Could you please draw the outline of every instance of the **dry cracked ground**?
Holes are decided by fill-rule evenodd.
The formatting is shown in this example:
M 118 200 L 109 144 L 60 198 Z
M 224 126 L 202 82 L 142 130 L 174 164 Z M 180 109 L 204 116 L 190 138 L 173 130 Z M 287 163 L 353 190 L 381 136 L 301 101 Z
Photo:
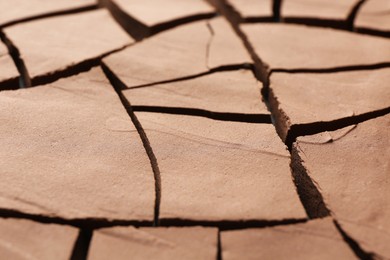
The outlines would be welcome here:
M 184 0 L 27 0 L 0 0 L 0 7 L 0 259 L 348 259 L 390 259 L 390 0 L 384 0 Z

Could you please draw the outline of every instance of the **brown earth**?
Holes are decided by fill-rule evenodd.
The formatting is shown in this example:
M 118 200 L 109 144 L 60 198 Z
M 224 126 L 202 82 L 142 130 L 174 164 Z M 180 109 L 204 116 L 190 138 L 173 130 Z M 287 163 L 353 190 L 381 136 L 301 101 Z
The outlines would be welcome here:
M 309 1 L 305 0 L 166 0 L 86 0 L 74 2 L 59 0 L 4 1 L 0 2 L 0 259 L 346 259 L 390 259 L 390 13 L 388 0 Z

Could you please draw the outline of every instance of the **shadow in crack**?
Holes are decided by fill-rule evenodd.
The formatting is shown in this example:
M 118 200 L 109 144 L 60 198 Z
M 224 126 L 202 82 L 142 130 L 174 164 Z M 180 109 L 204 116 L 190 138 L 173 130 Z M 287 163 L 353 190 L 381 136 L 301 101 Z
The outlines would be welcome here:
M 133 111 L 137 112 L 149 112 L 170 114 L 183 115 L 195 116 L 204 117 L 216 120 L 227 121 L 241 122 L 252 123 L 264 123 L 271 124 L 271 116 L 268 114 L 254 114 L 232 113 L 217 112 L 206 110 L 193 108 L 175 107 L 148 106 L 132 106 Z

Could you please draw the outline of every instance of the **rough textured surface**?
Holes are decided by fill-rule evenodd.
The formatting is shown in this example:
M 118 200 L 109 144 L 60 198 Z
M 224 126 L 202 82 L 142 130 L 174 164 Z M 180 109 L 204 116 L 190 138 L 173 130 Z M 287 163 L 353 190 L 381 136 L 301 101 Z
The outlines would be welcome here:
M 222 254 L 222 259 L 228 260 L 239 259 L 320 259 L 358 259 L 351 250 L 345 243 L 333 224 L 331 218 L 324 218 L 326 219 L 312 220 L 307 223 L 260 229 L 250 229 L 221 232 Z
M 140 85 L 153 83 L 165 80 L 171 80 L 186 76 L 206 72 L 211 68 L 225 65 L 249 62 L 250 58 L 239 39 L 235 35 L 227 22 L 220 18 L 208 22 L 213 29 L 214 37 L 206 21 L 195 22 L 189 25 L 185 25 L 157 35 L 151 39 L 147 39 L 142 42 L 103 59 L 105 65 L 115 72 L 118 77 L 129 87 Z M 232 49 L 236 50 L 233 55 L 229 54 Z
M 215 112 L 253 114 L 269 114 L 264 103 L 261 102 L 260 88 L 260 84 L 254 77 L 251 71 L 245 70 L 239 70 L 241 71 L 223 72 L 215 73 L 189 80 L 130 89 L 123 92 L 131 101 L 131 105 L 136 106 L 154 106 L 167 107 L 190 108 L 209 110 Z M 130 80 L 126 81 L 131 85 Z
M 390 65 L 389 17 L 387 0 L 230 0 L 25 0 L 1 0 L 0 9 L 0 195 L 0 258 L 45 259 L 247 259 L 389 259 L 389 187 Z M 51 224 L 32 223 L 27 219 Z
M 300 203 L 291 178 L 289 166 L 289 155 L 284 146 L 278 138 L 272 125 L 216 121 L 198 117 L 136 112 L 137 116 L 144 128 L 159 162 L 163 187 L 160 214 L 160 219 L 176 219 L 196 221 L 241 221 L 248 220 L 271 221 L 287 219 L 301 219 L 307 217 Z
M 271 82 L 270 86 L 271 90 L 270 99 L 271 109 L 277 117 L 277 128 L 283 139 L 286 137 L 288 129 L 293 125 L 305 124 L 319 122 L 330 121 L 383 109 L 390 107 L 389 96 L 390 98 L 390 89 L 388 85 L 390 81 L 390 68 L 383 69 L 345 72 L 318 74 L 302 73 L 298 74 L 278 73 L 273 73 L 271 77 Z M 289 118 L 283 118 L 284 115 Z
M 0 86 L 6 82 L 15 79 L 19 77 L 19 74 L 15 65 L 11 57 L 8 53 L 8 51 L 5 45 L 1 42 L 0 43 L 0 62 L 1 66 L 0 73 Z
M 390 137 L 389 133 L 390 121 L 390 116 L 388 115 L 361 123 L 338 140 L 326 144 L 316 143 L 323 139 L 321 134 L 312 136 L 310 142 L 299 139 L 293 151 L 293 159 L 302 164 L 322 195 L 325 203 L 344 230 L 362 246 L 367 252 L 374 252 L 386 258 L 390 258 L 390 252 L 389 248 L 390 240 L 388 233 L 390 229 L 390 210 L 387 205 L 390 197 L 389 177 L 390 169 L 389 159 L 390 155 Z
M 311 18 L 322 19 L 345 20 L 348 16 L 353 7 L 358 3 L 358 0 L 341 0 L 337 1 L 321 0 L 283 0 L 281 12 L 283 17 Z
M 65 260 L 70 259 L 74 245 L 78 235 L 78 229 L 72 227 L 52 224 L 42 224 L 28 220 L 16 219 L 0 219 L 0 254 L 2 259 L 13 259 L 17 260 L 30 259 L 38 259 L 47 260 L 54 259 Z
M 78 9 L 82 8 L 96 4 L 96 0 L 79 0 L 75 1 L 63 0 L 27 0 L 29 1 L 21 0 L 15 0 L 11 1 L 0 1 L 0 27 L 8 24 L 27 19 L 52 13 L 60 12 Z
M 99 69 L 58 81 L 52 84 L 36 88 L 14 91 L 4 91 L 0 93 L 1 104 L 0 145 L 0 167 L 2 171 L 0 178 L 0 208 L 15 211 L 38 215 L 68 219 L 87 218 L 98 218 L 128 220 L 149 221 L 153 219 L 154 191 L 154 182 L 150 164 L 138 134 L 116 94 Z
M 367 0 L 362 6 L 358 14 L 357 15 L 355 24 L 357 27 L 377 30 L 386 31 L 390 34 L 390 1 L 386 0 Z
M 249 24 L 240 26 L 246 33 L 256 52 L 272 69 L 298 69 L 302 68 L 309 69 L 319 69 L 350 66 L 365 65 L 388 62 L 390 55 L 390 41 L 382 38 L 363 35 L 358 35 L 353 33 L 323 28 L 314 28 L 300 25 L 278 24 L 262 24 L 261 26 Z
M 40 76 L 53 74 L 58 71 L 62 71 L 79 63 L 96 58 L 102 55 L 123 47 L 133 42 L 133 41 L 114 21 L 106 10 L 98 10 L 85 13 L 54 17 L 13 26 L 4 30 L 12 42 L 19 48 L 22 57 L 28 69 L 30 77 L 33 78 Z
M 89 260 L 106 259 L 159 259 L 163 260 L 178 259 L 203 259 L 208 260 L 216 259 L 217 251 L 217 228 L 190 227 L 174 228 L 141 228 L 137 229 L 133 227 L 116 227 L 114 228 L 101 229 L 94 234 L 88 258 Z

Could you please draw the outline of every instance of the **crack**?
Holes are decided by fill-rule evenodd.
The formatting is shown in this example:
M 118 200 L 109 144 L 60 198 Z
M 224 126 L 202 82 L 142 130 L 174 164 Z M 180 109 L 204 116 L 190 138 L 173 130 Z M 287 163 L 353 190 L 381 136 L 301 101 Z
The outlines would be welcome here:
M 15 90 L 19 89 L 19 84 L 20 78 L 18 77 L 14 78 L 13 78 L 5 80 L 0 82 L 0 91 L 7 90 Z
M 1 40 L 6 46 L 10 55 L 11 56 L 20 75 L 19 80 L 19 88 L 23 88 L 32 86 L 31 85 L 31 80 L 26 66 L 21 56 L 20 52 L 16 46 L 13 43 L 6 35 L 3 31 L 0 31 L 0 38 Z M 11 85 L 12 88 L 15 89 L 15 85 Z
M 65 225 L 71 226 L 83 229 L 91 229 L 108 227 L 119 226 L 125 226 L 132 225 L 137 227 L 141 226 L 150 227 L 153 223 L 150 221 L 145 221 L 133 220 L 119 219 L 97 218 L 89 217 L 91 218 L 72 218 L 70 219 L 61 217 L 54 215 L 45 215 L 25 213 L 20 211 L 0 208 L 0 218 L 6 218 L 27 219 L 35 221 L 41 223 L 47 223 Z
M 211 4 L 217 8 L 217 9 L 229 22 L 237 36 L 240 38 L 251 57 L 254 62 L 254 66 L 256 69 L 254 72 L 257 79 L 267 86 L 269 85 L 269 76 L 268 78 L 269 71 L 269 67 L 265 62 L 261 60 L 260 56 L 256 53 L 252 45 L 246 36 L 242 31 L 239 26 L 241 18 L 237 18 L 237 11 L 235 11 L 233 7 L 228 5 L 225 0 L 208 0 Z
M 353 7 L 348 15 L 346 20 L 347 24 L 347 26 L 348 30 L 353 31 L 354 31 L 354 25 L 356 17 L 360 9 L 365 2 L 367 0 L 359 0 Z
M 243 22 L 244 20 L 241 15 L 239 11 L 235 9 L 233 5 L 227 0 L 205 0 L 216 9 L 218 13 L 222 14 L 221 15 L 226 17 L 229 16 L 229 19 L 233 22 L 231 23 L 237 24 Z
M 98 0 L 100 6 L 102 6 L 108 9 L 115 20 L 128 34 L 136 40 L 139 41 L 146 37 L 150 35 L 150 32 L 148 27 L 134 18 L 130 16 L 126 13 L 116 4 L 111 0 Z
M 222 231 L 218 230 L 217 239 L 217 251 L 216 260 L 222 260 L 222 252 L 221 237 L 221 232 Z
M 368 64 L 352 65 L 335 67 L 323 68 L 301 68 L 291 69 L 275 68 L 271 70 L 270 75 L 270 77 L 272 73 L 314 73 L 319 74 L 330 73 L 345 72 L 354 71 L 369 70 L 373 70 L 385 68 L 390 68 L 390 62 L 381 62 L 383 63 Z
M 170 114 L 182 115 L 203 117 L 212 119 L 216 120 L 227 121 L 241 122 L 252 123 L 262 123 L 271 124 L 271 118 L 269 114 L 247 114 L 239 113 L 217 112 L 195 108 L 175 107 L 149 106 L 132 106 L 133 111 L 161 113 Z
M 278 226 L 284 225 L 288 225 L 307 222 L 308 220 L 307 218 L 275 220 L 260 220 L 256 219 L 252 220 L 243 220 L 239 221 L 221 220 L 216 221 L 198 220 L 185 219 L 173 218 L 161 218 L 160 221 L 160 226 L 165 227 L 190 227 L 194 226 L 215 227 L 219 228 L 221 232 L 222 231 L 242 229 L 251 228 L 260 228 Z
M 291 161 L 290 165 L 294 183 L 296 187 L 299 197 L 304 207 L 306 212 L 310 219 L 319 218 L 323 218 L 331 215 L 331 212 L 326 205 L 321 193 L 318 185 L 310 176 L 306 168 L 303 163 L 303 161 L 299 154 L 297 145 L 294 146 L 291 152 Z
M 57 11 L 52 12 L 43 14 L 36 15 L 11 21 L 0 25 L 0 28 L 3 28 L 12 26 L 21 23 L 28 22 L 41 19 L 57 16 L 73 14 L 90 11 L 100 8 L 97 4 L 91 4 L 93 5 L 89 5 L 82 7 L 72 9 Z
M 272 6 L 273 16 L 274 21 L 279 22 L 281 21 L 281 10 L 283 2 L 283 0 L 273 0 Z
M 240 37 L 251 56 L 256 69 L 256 77 L 264 84 L 261 93 L 266 104 L 271 113 L 272 121 L 279 135 L 283 140 L 288 147 L 291 155 L 291 160 L 290 165 L 293 181 L 302 204 L 309 218 L 322 218 L 328 216 L 333 216 L 332 212 L 327 206 L 322 196 L 320 188 L 310 177 L 307 170 L 298 154 L 297 147 L 291 147 L 298 136 L 314 134 L 322 132 L 335 130 L 352 125 L 356 125 L 361 122 L 390 113 L 390 107 L 384 109 L 373 111 L 356 116 L 353 116 L 328 122 L 317 122 L 309 124 L 299 125 L 294 125 L 289 128 L 285 126 L 291 125 L 289 118 L 279 107 L 276 97 L 269 99 L 270 90 L 269 85 L 270 74 L 273 72 L 281 72 L 300 73 L 304 72 L 319 73 L 324 73 L 345 71 L 373 69 L 388 67 L 390 63 L 350 66 L 322 69 L 297 69 L 293 70 L 279 69 L 274 69 L 270 71 L 267 64 L 262 61 L 259 55 L 255 52 L 253 47 L 244 33 L 240 30 L 239 25 L 240 21 L 234 18 L 231 11 L 228 10 L 223 0 L 208 0 L 211 1 L 217 1 L 216 8 L 227 18 L 237 35 Z M 373 254 L 363 251 L 358 243 L 355 241 L 344 232 L 335 220 L 333 221 L 345 241 L 360 259 L 374 259 Z M 376 31 L 364 32 L 364 33 L 378 36 L 384 36 Z M 336 23 L 334 26 L 344 30 L 348 30 L 348 26 L 342 27 Z M 274 17 L 278 13 L 274 11 Z M 321 26 L 327 26 L 324 22 Z M 293 22 L 304 22 L 298 20 Z
M 79 232 L 77 239 L 75 242 L 72 253 L 70 259 L 71 260 L 86 260 L 87 258 L 91 240 L 93 233 L 94 232 L 90 229 L 80 229 Z
M 167 30 L 186 24 L 197 21 L 210 19 L 218 15 L 214 12 L 210 12 L 208 13 L 188 16 L 186 17 L 180 18 L 170 21 L 166 22 L 156 25 L 151 28 L 151 35 L 154 35 Z
M 360 27 L 356 27 L 354 32 L 360 34 L 364 34 L 373 36 L 377 36 L 386 38 L 390 38 L 390 30 L 386 31 L 379 30 L 368 28 Z
M 122 90 L 129 89 L 135 89 L 140 88 L 151 87 L 157 85 L 171 83 L 189 80 L 209 75 L 215 73 L 227 71 L 234 71 L 242 69 L 246 70 L 250 70 L 254 72 L 253 64 L 245 63 L 241 64 L 235 64 L 225 65 L 217 67 L 210 69 L 207 71 L 195 74 L 185 76 L 177 78 L 159 81 L 151 83 L 144 84 L 132 86 L 129 87 L 124 85 Z
M 383 116 L 390 113 L 390 107 L 385 108 L 357 115 L 342 118 L 330 121 L 312 122 L 314 123 L 300 124 L 292 125 L 289 129 L 285 141 L 285 143 L 290 150 L 297 137 L 301 136 L 310 135 L 316 134 L 321 132 L 338 130 L 345 127 L 358 124 L 368 120 Z
M 131 43 L 125 45 L 121 47 L 105 53 L 97 57 L 89 59 L 83 61 L 67 67 L 63 69 L 57 70 L 43 75 L 37 76 L 32 78 L 31 83 L 32 81 L 31 87 L 35 87 L 41 85 L 48 84 L 63 78 L 71 77 L 80 73 L 88 71 L 92 68 L 101 65 L 101 60 L 107 56 L 112 54 L 123 50 L 128 47 L 133 45 L 135 43 Z
M 149 221 L 141 221 L 117 219 L 91 218 L 83 218 L 67 219 L 55 216 L 38 215 L 26 213 L 10 210 L 0 209 L 0 218 L 5 218 L 27 219 L 41 223 L 50 224 L 55 224 L 71 226 L 84 230 L 93 230 L 103 228 L 107 228 L 119 226 L 149 227 L 153 224 Z M 260 220 L 256 219 L 252 220 L 245 220 L 231 221 L 227 220 L 217 221 L 203 221 L 183 219 L 177 219 L 168 218 L 164 219 L 159 219 L 159 227 L 190 227 L 197 226 L 216 227 L 222 230 L 233 230 L 247 228 L 259 228 L 295 224 L 308 222 L 307 218 L 272 220 Z
M 114 88 L 133 123 L 137 130 L 150 161 L 154 177 L 155 183 L 155 196 L 154 219 L 154 226 L 159 226 L 159 215 L 161 200 L 161 175 L 158 164 L 157 160 L 147 136 L 142 126 L 131 107 L 130 103 L 125 97 L 121 91 L 123 88 L 124 83 L 106 66 L 102 63 L 102 68 L 104 72 Z
M 356 241 L 351 237 L 343 230 L 341 226 L 337 221 L 338 220 L 333 220 L 333 222 L 335 226 L 343 238 L 343 240 L 347 243 L 354 253 L 359 259 L 363 260 L 380 259 L 380 257 L 374 253 L 370 252 L 367 252 L 363 249 L 361 247 L 357 241 Z
M 351 31 L 356 34 L 360 34 L 385 38 L 390 38 L 390 32 L 388 31 L 374 30 L 376 29 L 357 28 L 351 29 L 351 26 L 348 21 L 344 20 L 339 20 L 319 18 L 305 17 L 285 17 L 280 19 L 280 21 L 276 21 L 271 17 L 249 17 L 244 19 L 243 19 L 242 23 L 246 24 L 257 23 L 273 23 L 290 24 L 303 25 L 312 27 L 325 28 L 329 28 L 337 30 L 346 31 Z
M 214 40 L 215 33 L 214 29 L 213 29 L 211 24 L 207 20 L 206 25 L 210 33 L 210 37 L 207 43 L 206 48 L 206 53 L 205 62 L 206 68 L 210 70 L 209 63 L 210 49 L 212 44 L 213 38 Z
M 356 241 L 345 232 L 334 217 L 334 215 L 331 211 L 327 206 L 321 192 L 319 185 L 311 178 L 309 173 L 307 169 L 304 165 L 302 159 L 298 153 L 299 148 L 295 143 L 294 145 L 291 154 L 292 159 L 291 166 L 293 177 L 294 182 L 296 186 L 298 194 L 303 205 L 310 219 L 317 218 L 323 218 L 329 216 L 331 216 L 336 227 L 343 239 L 348 245 L 354 253 L 359 259 L 365 260 L 378 259 L 378 257 L 373 253 L 364 251 L 361 247 L 357 241 Z
M 163 22 L 150 27 L 144 24 L 133 17 L 124 11 L 112 0 L 99 0 L 99 5 L 106 7 L 117 22 L 126 32 L 136 40 L 139 41 L 145 38 L 173 28 L 182 25 L 196 21 L 201 20 L 209 19 L 215 16 L 216 14 L 215 12 L 211 12 L 203 13 L 175 19 L 170 21 Z

